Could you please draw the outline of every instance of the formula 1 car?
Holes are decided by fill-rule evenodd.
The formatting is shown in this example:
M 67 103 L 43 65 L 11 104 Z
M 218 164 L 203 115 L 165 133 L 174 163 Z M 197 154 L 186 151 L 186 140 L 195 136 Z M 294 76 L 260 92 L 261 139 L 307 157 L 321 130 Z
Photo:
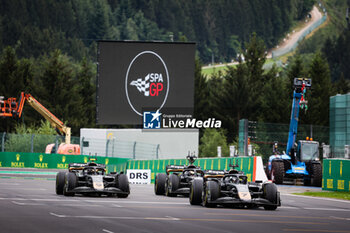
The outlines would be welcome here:
M 241 208 L 250 208 L 263 206 L 265 210 L 275 210 L 281 205 L 280 194 L 277 190 L 277 186 L 270 182 L 248 182 L 247 179 L 243 172 L 233 169 L 238 165 L 229 165 L 233 168 L 229 171 L 218 171 L 210 170 L 205 172 L 204 177 L 195 178 L 191 181 L 190 188 L 190 193 L 189 200 L 191 205 L 199 205 L 201 204 L 206 207 L 214 207 L 217 205 L 235 206 Z
M 187 196 L 190 192 L 190 183 L 194 178 L 199 177 L 203 177 L 204 173 L 199 166 L 192 165 L 197 157 L 193 155 L 188 155 L 187 158 L 189 162 L 189 166 L 183 165 L 166 165 L 166 174 L 162 173 L 158 173 L 156 176 L 154 190 L 156 195 L 164 195 L 173 197 L 179 195 L 183 195 Z
M 112 196 L 116 196 L 121 198 L 125 198 L 129 196 L 130 191 L 128 179 L 126 175 L 122 173 L 117 174 L 117 173 L 106 174 L 106 166 L 101 164 L 97 164 L 94 162 L 87 163 L 75 163 L 69 164 L 68 172 L 58 172 L 56 176 L 56 194 L 61 195 L 70 196 L 74 196 L 75 194 L 92 195 L 99 196 L 103 195 Z

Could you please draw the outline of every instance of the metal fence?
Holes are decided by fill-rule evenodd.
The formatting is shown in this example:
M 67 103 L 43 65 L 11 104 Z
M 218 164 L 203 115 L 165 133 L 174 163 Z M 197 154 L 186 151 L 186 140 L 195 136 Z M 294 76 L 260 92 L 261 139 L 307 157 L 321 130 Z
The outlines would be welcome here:
M 289 124 L 266 123 L 250 121 L 244 119 L 240 121 L 239 136 L 239 152 L 243 157 L 244 153 L 245 141 L 248 141 L 248 139 L 253 146 L 257 154 L 262 156 L 265 160 L 271 155 L 274 142 L 278 142 L 280 152 L 286 149 L 288 138 L 289 128 Z M 307 136 L 320 143 L 320 147 L 323 144 L 329 145 L 329 127 L 324 126 L 308 125 L 304 125 L 300 124 L 298 127 L 298 132 L 296 140 L 305 140 Z M 335 157 L 338 155 L 331 151 L 331 156 Z
M 137 159 L 158 159 L 160 148 L 159 144 L 153 144 L 135 141 L 126 141 L 103 139 L 71 137 L 71 144 L 79 144 L 81 148 L 81 154 L 90 155 L 88 154 L 94 155 L 110 157 L 128 158 Z M 57 149 L 59 145 L 65 141 L 63 136 L 32 134 L 15 134 L 2 132 L 4 133 L 0 133 L 0 152 L 20 152 L 41 153 L 45 153 L 46 146 L 49 144 L 55 144 Z M 55 153 L 58 151 L 54 151 L 51 153 Z

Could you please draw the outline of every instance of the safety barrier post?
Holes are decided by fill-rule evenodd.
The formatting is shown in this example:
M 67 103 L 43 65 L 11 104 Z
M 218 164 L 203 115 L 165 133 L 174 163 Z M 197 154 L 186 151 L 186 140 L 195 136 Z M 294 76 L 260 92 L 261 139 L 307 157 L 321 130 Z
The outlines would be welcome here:
M 159 157 L 158 151 L 159 151 L 160 144 L 157 144 L 156 153 L 156 159 L 160 158 Z
M 136 142 L 135 140 L 133 147 L 133 159 L 136 159 Z
M 58 149 L 58 136 L 56 136 L 55 145 L 55 153 L 57 153 Z

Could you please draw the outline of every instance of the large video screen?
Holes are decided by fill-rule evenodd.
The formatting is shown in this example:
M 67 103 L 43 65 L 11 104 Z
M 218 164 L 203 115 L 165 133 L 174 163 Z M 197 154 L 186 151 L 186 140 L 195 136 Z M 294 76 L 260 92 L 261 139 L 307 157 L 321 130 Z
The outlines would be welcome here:
M 97 124 L 105 124 L 109 125 L 122 124 L 130 124 L 137 125 L 142 124 L 142 119 L 143 109 L 152 109 L 161 111 L 164 108 L 193 108 L 194 94 L 195 43 L 140 42 L 118 41 L 98 41 L 98 66 L 97 89 Z

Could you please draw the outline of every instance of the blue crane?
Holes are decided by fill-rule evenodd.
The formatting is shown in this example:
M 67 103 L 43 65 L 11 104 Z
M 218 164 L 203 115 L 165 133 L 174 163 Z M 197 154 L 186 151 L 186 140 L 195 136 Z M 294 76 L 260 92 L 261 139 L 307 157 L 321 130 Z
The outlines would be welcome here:
M 292 108 L 286 152 L 280 154 L 277 149 L 277 142 L 275 142 L 273 149 L 274 154 L 270 156 L 266 169 L 267 176 L 274 182 L 278 184 L 282 184 L 286 180 L 301 178 L 303 179 L 305 185 L 321 186 L 322 178 L 322 167 L 319 158 L 319 143 L 311 140 L 300 140 L 296 143 L 300 108 L 307 109 L 307 102 L 304 98 L 307 89 L 311 89 L 311 79 L 299 78 L 294 78 L 294 87 Z

